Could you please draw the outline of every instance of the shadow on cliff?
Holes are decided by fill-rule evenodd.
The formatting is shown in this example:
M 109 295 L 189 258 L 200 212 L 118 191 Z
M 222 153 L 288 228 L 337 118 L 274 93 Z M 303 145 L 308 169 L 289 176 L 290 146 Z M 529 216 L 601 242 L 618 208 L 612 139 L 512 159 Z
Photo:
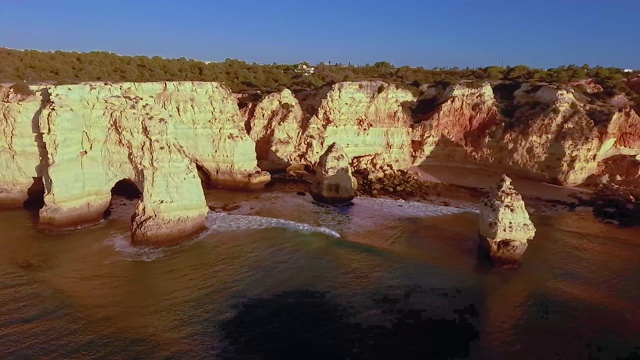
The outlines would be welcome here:
M 36 212 L 44 206 L 44 196 L 45 190 L 43 181 L 42 177 L 33 177 L 33 182 L 27 191 L 27 199 L 23 203 L 24 208 L 30 211 L 36 211 Z
M 202 187 L 204 191 L 209 190 L 217 188 L 216 187 L 212 179 L 210 174 L 208 172 L 204 167 L 197 163 L 196 162 L 196 167 L 198 176 L 200 179 Z
M 543 161 L 538 162 L 538 165 L 543 173 L 547 175 L 547 182 L 556 185 L 562 185 L 561 176 L 562 178 L 561 170 L 564 166 L 563 165 L 566 154 L 566 151 L 562 143 L 566 136 L 563 130 L 559 130 L 554 136 L 547 146 L 547 155 Z M 573 170 L 572 168 L 575 163 L 575 159 L 569 162 L 569 168 Z M 562 124 L 558 128 L 562 129 L 569 119 L 564 119 Z
M 480 167 L 482 164 L 471 157 L 463 145 L 452 140 L 444 135 L 441 134 L 433 149 L 419 165 L 435 164 L 450 165 L 454 166 L 468 164 L 476 165 Z M 420 141 L 412 141 L 412 148 L 415 153 L 424 147 L 424 142 Z
M 473 304 L 453 311 L 454 315 L 449 318 L 432 318 L 423 316 L 426 311 L 403 305 L 416 289 L 406 289 L 400 294 L 385 294 L 373 299 L 373 309 L 363 314 L 329 299 L 325 293 L 306 290 L 287 291 L 268 298 L 253 298 L 238 306 L 237 312 L 233 317 L 221 324 L 225 345 L 221 352 L 221 358 L 226 359 L 398 359 L 446 359 L 469 356 L 470 343 L 478 338 L 478 332 L 468 318 L 477 318 L 478 314 Z M 356 316 L 377 319 L 366 319 L 387 325 L 366 325 L 353 321 Z
M 39 122 L 41 114 L 44 108 L 50 104 L 50 94 L 47 88 L 39 90 L 42 101 L 39 108 L 32 118 L 31 123 L 34 136 L 34 141 L 37 145 L 39 154 L 39 163 L 35 167 L 36 177 L 32 177 L 33 182 L 27 191 L 27 198 L 23 203 L 23 207 L 31 212 L 34 222 L 38 223 L 38 210 L 45 206 L 44 197 L 46 189 L 51 187 L 51 180 L 48 173 L 48 153 Z

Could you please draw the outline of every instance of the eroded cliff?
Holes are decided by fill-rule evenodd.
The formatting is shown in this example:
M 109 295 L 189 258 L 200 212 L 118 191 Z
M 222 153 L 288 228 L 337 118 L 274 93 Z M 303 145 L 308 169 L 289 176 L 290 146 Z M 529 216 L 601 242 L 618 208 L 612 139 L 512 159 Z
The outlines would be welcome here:
M 202 228 L 207 211 L 198 174 L 214 184 L 229 188 L 258 189 L 271 179 L 268 171 L 318 166 L 320 157 L 334 143 L 340 144 L 352 170 L 366 170 L 372 178 L 389 170 L 405 169 L 412 165 L 433 162 L 451 165 L 489 167 L 501 171 L 519 172 L 567 185 L 581 184 L 590 176 L 603 176 L 609 173 L 621 182 L 626 177 L 638 177 L 634 169 L 625 172 L 614 166 L 611 159 L 623 158 L 635 159 L 640 153 L 640 118 L 629 104 L 604 100 L 596 86 L 579 92 L 581 84 L 570 86 L 515 84 L 436 84 L 424 87 L 418 99 L 409 91 L 381 81 L 342 82 L 297 94 L 286 89 L 251 101 L 240 109 L 236 97 L 223 84 L 196 82 L 89 84 L 44 87 L 32 95 L 20 95 L 7 88 L 0 88 L 1 108 L 0 160 L 4 170 L 0 174 L 0 205 L 22 205 L 40 182 L 45 191 L 44 206 L 40 211 L 41 228 L 77 228 L 100 221 L 109 203 L 111 187 L 119 180 L 130 179 L 143 194 L 132 220 L 132 236 L 135 243 L 165 243 Z M 616 164 L 636 164 L 625 160 Z
M 0 87 L 0 206 L 7 206 L 11 207 L 22 206 L 29 196 L 29 189 L 40 184 L 44 169 L 41 163 L 40 154 L 45 152 L 38 128 L 39 113 L 43 99 L 40 92 L 30 96 L 21 95 L 14 92 L 10 87 Z
M 473 87 L 460 91 L 461 85 L 453 85 L 437 100 L 435 110 L 421 117 L 414 134 L 414 147 L 416 162 L 455 163 L 462 166 L 490 166 L 498 170 L 509 170 L 528 174 L 567 185 L 577 185 L 583 183 L 588 176 L 596 172 L 601 161 L 609 157 L 620 154 L 633 155 L 640 153 L 639 136 L 640 120 L 631 107 L 616 107 L 610 104 L 596 102 L 587 95 L 576 92 L 573 88 L 550 85 L 518 85 L 516 90 L 505 88 L 504 84 L 493 87 L 485 84 L 480 87 Z M 502 92 L 496 97 L 493 89 Z M 438 91 L 425 92 L 434 95 Z
M 269 95 L 246 110 L 248 127 L 252 138 L 258 143 L 257 152 L 263 168 L 278 168 L 283 169 L 288 165 L 299 163 L 315 166 L 321 154 L 334 142 L 341 144 L 348 157 L 354 170 L 365 169 L 372 171 L 381 171 L 387 169 L 401 169 L 410 166 L 412 162 L 411 149 L 411 116 L 403 104 L 416 100 L 412 93 L 381 81 L 362 81 L 360 82 L 342 82 L 300 95 L 296 99 L 288 90 L 278 93 Z
M 3 121 L 13 120 L 18 128 L 26 128 L 26 123 L 34 125 L 30 133 L 13 134 L 11 140 L 40 137 L 45 150 L 28 158 L 34 170 L 43 155 L 44 170 L 37 174 L 43 176 L 45 189 L 44 206 L 40 211 L 39 227 L 53 229 L 63 229 L 83 227 L 101 220 L 111 198 L 110 190 L 117 181 L 129 178 L 142 191 L 142 198 L 136 209 L 132 222 L 132 239 L 134 243 L 155 245 L 171 243 L 204 227 L 207 209 L 197 169 L 198 165 L 213 183 L 232 188 L 259 188 L 270 180 L 270 175 L 256 167 L 255 144 L 247 134 L 235 98 L 227 88 L 217 83 L 176 82 L 172 83 L 153 83 L 87 84 L 50 87 L 42 91 L 48 94 L 46 102 L 26 108 L 24 104 L 39 104 L 39 97 L 7 104 L 5 108 L 24 109 L 12 116 L 3 115 Z M 21 192 L 28 184 L 26 179 L 31 173 L 27 173 L 17 181 L 3 179 L 3 184 L 11 184 Z M 3 155 L 4 162 L 13 158 L 9 154 Z M 23 173 L 16 171 L 16 178 Z

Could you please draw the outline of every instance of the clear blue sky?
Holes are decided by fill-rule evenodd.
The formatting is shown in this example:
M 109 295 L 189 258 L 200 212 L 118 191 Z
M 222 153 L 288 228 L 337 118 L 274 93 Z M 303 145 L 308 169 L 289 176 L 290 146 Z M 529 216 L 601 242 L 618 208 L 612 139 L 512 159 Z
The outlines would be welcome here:
M 208 61 L 222 61 L 229 57 L 258 63 L 336 62 L 362 64 L 385 60 L 397 65 L 474 67 L 500 64 L 502 58 L 505 65 L 525 64 L 536 67 L 552 67 L 565 64 L 614 66 L 640 69 L 640 0 L 559 0 L 553 1 L 515 0 L 508 1 L 486 0 L 231 0 L 192 1 L 188 0 L 88 0 L 76 1 L 54 0 L 0 0 L 0 47 L 23 49 L 80 51 L 103 50 L 120 54 L 191 58 Z

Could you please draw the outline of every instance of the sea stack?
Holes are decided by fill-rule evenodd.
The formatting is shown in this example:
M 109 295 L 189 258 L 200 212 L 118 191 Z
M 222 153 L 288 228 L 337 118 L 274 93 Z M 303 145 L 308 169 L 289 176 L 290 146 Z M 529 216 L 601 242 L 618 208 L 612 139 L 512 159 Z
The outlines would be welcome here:
M 520 264 L 520 260 L 527 247 L 527 241 L 533 238 L 535 234 L 535 228 L 530 220 L 521 196 L 511 184 L 511 179 L 503 174 L 501 179 L 481 201 L 479 225 L 480 249 L 490 257 L 495 264 L 505 267 L 515 267 Z
M 316 179 L 311 188 L 310 192 L 315 201 L 336 205 L 346 203 L 350 201 L 354 198 L 357 187 L 357 183 L 351 172 L 349 159 L 341 146 L 336 143 L 332 143 L 320 157 L 316 171 Z

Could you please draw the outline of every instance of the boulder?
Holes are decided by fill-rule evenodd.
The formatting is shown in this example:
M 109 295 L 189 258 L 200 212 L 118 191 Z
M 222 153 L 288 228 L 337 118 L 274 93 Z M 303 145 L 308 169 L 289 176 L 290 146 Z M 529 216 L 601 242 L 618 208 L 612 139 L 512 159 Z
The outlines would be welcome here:
M 310 192 L 315 201 L 331 204 L 340 204 L 350 202 L 355 196 L 357 187 L 357 183 L 351 172 L 349 164 L 349 159 L 341 146 L 336 143 L 332 143 L 320 158 L 318 162 L 318 166 L 316 170 L 316 179 L 311 188 Z

